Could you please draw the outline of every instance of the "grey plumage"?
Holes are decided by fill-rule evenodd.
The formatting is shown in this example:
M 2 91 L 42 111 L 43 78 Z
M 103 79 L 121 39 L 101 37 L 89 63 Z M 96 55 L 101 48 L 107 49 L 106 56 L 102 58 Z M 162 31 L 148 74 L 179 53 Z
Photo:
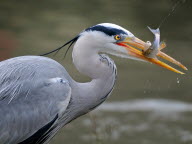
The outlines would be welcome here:
M 62 102 L 66 102 L 66 100 L 69 102 L 71 95 L 71 89 L 69 85 L 70 78 L 65 70 L 61 65 L 54 61 L 48 58 L 41 57 L 35 56 L 24 56 L 10 59 L 0 63 L 0 84 L 1 82 L 0 91 L 0 114 L 1 118 L 0 125 L 0 137 L 1 143 L 18 143 L 24 140 L 33 134 L 38 130 L 54 119 L 57 114 L 61 114 L 66 110 L 64 109 L 61 111 L 57 106 Z

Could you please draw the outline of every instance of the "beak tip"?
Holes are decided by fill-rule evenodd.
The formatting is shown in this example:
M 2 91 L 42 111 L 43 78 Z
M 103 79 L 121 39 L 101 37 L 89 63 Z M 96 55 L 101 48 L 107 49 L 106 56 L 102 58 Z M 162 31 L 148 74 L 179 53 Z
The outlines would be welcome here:
M 185 66 L 184 70 L 188 70 Z
M 186 73 L 179 71 L 178 71 L 176 73 L 183 75 Z

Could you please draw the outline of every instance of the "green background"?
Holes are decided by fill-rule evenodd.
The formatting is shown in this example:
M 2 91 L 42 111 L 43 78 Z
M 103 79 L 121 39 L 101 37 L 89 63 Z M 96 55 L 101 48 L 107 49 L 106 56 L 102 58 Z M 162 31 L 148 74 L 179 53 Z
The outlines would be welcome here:
M 77 35 L 84 29 L 99 23 L 107 22 L 117 24 L 125 28 L 144 41 L 151 40 L 152 42 L 153 36 L 146 27 L 157 28 L 162 21 L 174 7 L 176 0 L 85 0 L 6 0 L 0 0 L 0 59 L 3 60 L 12 57 L 24 55 L 38 55 L 56 48 L 60 46 Z M 118 79 L 114 91 L 106 103 L 117 102 L 131 102 L 135 100 L 163 100 L 174 103 L 176 107 L 181 105 L 176 102 L 192 105 L 192 76 L 191 72 L 192 68 L 192 60 L 191 56 L 192 52 L 192 1 L 188 0 L 180 0 L 176 8 L 164 22 L 161 27 L 161 39 L 167 42 L 167 48 L 162 50 L 176 59 L 180 61 L 189 69 L 185 75 L 180 75 L 148 63 L 119 58 L 112 56 L 118 68 Z M 115 111 L 96 111 L 80 118 L 69 124 L 58 133 L 51 142 L 51 144 L 61 144 L 65 143 L 72 144 L 106 144 L 110 143 L 133 144 L 161 144 L 165 143 L 174 144 L 187 144 L 192 142 L 192 110 L 188 109 L 182 112 L 175 111 L 161 112 L 162 107 L 155 104 L 160 111 L 155 111 L 151 110 L 145 111 L 139 110 Z M 65 50 L 63 49 L 56 55 L 48 56 L 62 63 L 75 80 L 83 82 L 91 80 L 90 79 L 78 73 L 73 64 L 71 58 L 71 50 L 65 59 L 63 58 Z

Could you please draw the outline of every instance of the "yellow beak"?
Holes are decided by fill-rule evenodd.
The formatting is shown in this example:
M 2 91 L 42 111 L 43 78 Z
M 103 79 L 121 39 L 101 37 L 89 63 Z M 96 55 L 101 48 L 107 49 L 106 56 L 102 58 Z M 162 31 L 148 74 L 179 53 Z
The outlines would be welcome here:
M 144 49 L 146 44 L 145 42 L 135 37 L 129 38 L 130 37 L 126 38 L 125 39 L 125 40 L 121 42 L 117 43 L 117 44 L 126 48 L 128 52 L 129 55 L 134 57 L 139 58 L 146 61 L 150 62 L 165 68 L 172 71 L 180 74 L 184 74 L 184 73 L 178 70 L 163 62 L 157 59 L 157 57 L 155 58 L 149 58 L 143 54 Z M 173 58 L 164 53 L 159 50 L 159 52 L 157 54 L 158 57 L 162 57 L 161 58 L 166 60 L 180 67 L 185 70 L 187 70 L 187 68 L 179 62 Z

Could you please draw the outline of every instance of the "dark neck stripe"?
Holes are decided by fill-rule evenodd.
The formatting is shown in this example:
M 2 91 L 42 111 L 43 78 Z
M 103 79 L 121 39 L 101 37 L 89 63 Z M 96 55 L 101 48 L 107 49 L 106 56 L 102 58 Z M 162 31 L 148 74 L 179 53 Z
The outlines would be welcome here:
M 104 26 L 100 25 L 97 25 L 86 29 L 85 31 L 99 31 L 105 33 L 107 35 L 112 36 L 120 34 L 128 34 L 126 32 L 120 29 L 109 27 Z

